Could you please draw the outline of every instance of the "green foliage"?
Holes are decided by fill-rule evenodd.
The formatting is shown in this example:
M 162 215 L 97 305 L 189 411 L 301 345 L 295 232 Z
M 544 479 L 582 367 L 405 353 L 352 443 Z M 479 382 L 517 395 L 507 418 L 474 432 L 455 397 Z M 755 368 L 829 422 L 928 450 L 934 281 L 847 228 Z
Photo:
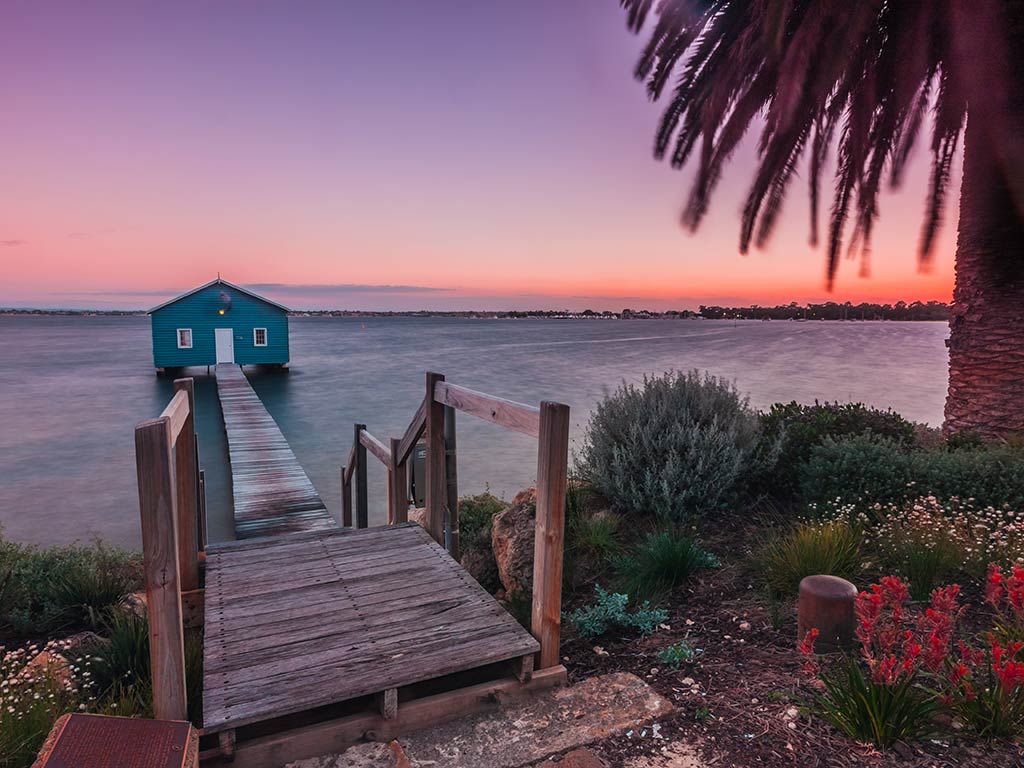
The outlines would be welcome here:
M 658 655 L 659 662 L 664 665 L 671 668 L 676 669 L 684 664 L 692 662 L 696 658 L 696 653 L 685 640 L 676 644 L 663 648 Z
M 488 491 L 477 495 L 461 497 L 459 501 L 459 518 L 461 562 L 480 584 L 490 592 L 494 592 L 501 587 L 496 560 L 493 553 L 492 540 L 493 518 L 508 505 Z
M 800 483 L 805 501 L 818 504 L 840 501 L 856 504 L 865 509 L 874 504 L 900 503 L 921 496 L 933 495 L 941 500 L 970 498 L 979 505 L 998 507 L 1005 505 L 1018 508 L 1024 507 L 1024 451 L 1014 446 L 998 445 L 979 448 L 909 450 L 891 440 L 870 435 L 836 440 L 828 438 L 812 449 L 809 460 L 800 468 Z
M 648 602 L 644 602 L 641 607 L 631 612 L 626 609 L 630 599 L 627 594 L 610 593 L 597 584 L 595 590 L 597 598 L 596 603 L 578 609 L 569 614 L 568 618 L 581 636 L 588 639 L 602 636 L 613 630 L 624 632 L 636 631 L 643 635 L 651 634 L 659 625 L 667 620 L 668 614 L 665 610 L 651 608 Z
M 730 507 L 746 489 L 750 478 L 761 474 L 774 457 L 772 451 L 765 451 L 759 439 L 760 427 L 757 415 L 729 382 L 707 375 L 671 372 L 659 377 L 645 377 L 640 387 L 625 383 L 598 405 L 590 420 L 580 459 L 580 471 L 587 482 L 620 509 L 639 514 L 656 516 L 668 521 L 684 521 Z
M 0 537 L 0 630 L 16 635 L 38 636 L 60 629 L 70 632 L 81 628 L 93 628 L 101 614 L 128 594 L 142 588 L 141 558 L 138 554 L 100 544 L 45 548 L 14 543 Z
M 105 636 L 98 639 L 89 649 L 92 660 L 92 682 L 99 705 L 105 713 L 152 717 L 152 687 L 148 620 L 133 613 L 119 610 L 110 612 L 101 626 Z M 185 642 L 186 681 L 189 719 L 196 723 L 201 723 L 203 655 L 202 637 L 200 632 L 186 630 Z
M 910 740 L 927 735 L 932 731 L 932 719 L 939 708 L 936 698 L 916 685 L 913 677 L 904 677 L 892 685 L 866 678 L 857 659 L 847 657 L 842 660 L 836 670 L 819 674 L 826 691 L 821 701 L 822 715 L 839 730 L 853 740 L 864 743 L 871 742 L 883 750 L 901 740 Z
M 621 545 L 620 536 L 621 518 L 608 511 L 600 511 L 593 514 L 580 514 L 571 520 L 567 528 L 567 549 L 572 551 L 572 557 L 585 557 L 593 561 L 601 561 L 609 559 L 619 551 Z
M 784 600 L 795 596 L 800 582 L 806 576 L 822 574 L 832 575 L 851 580 L 857 575 L 860 567 L 860 536 L 849 523 L 843 520 L 835 520 L 815 523 L 799 523 L 783 534 L 770 538 L 757 559 L 770 597 L 774 600 Z
M 838 501 L 867 504 L 896 502 L 907 497 L 913 478 L 909 453 L 900 445 L 889 439 L 866 435 L 839 439 L 827 438 L 812 449 L 808 461 L 799 468 L 800 484 L 804 499 L 813 504 L 824 504 Z
M 770 480 L 775 495 L 793 495 L 799 490 L 799 469 L 809 458 L 813 448 L 827 439 L 869 434 L 888 439 L 899 445 L 908 446 L 915 440 L 915 425 L 893 411 L 869 408 L 862 403 L 820 403 L 816 401 L 813 405 L 803 405 L 793 402 L 775 403 L 761 417 L 763 440 L 781 440 L 778 465 Z
M 701 547 L 694 539 L 667 530 L 649 535 L 640 545 L 629 554 L 618 558 L 615 565 L 620 582 L 629 594 L 642 598 L 658 598 L 670 593 L 674 588 L 688 580 L 697 570 L 718 565 L 717 559 Z

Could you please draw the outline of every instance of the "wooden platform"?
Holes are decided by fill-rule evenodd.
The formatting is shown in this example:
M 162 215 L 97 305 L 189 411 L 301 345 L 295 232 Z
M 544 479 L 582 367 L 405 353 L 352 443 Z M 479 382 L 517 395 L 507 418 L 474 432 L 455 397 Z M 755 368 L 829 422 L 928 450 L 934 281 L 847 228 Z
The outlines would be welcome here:
M 377 693 L 395 704 L 401 687 L 499 662 L 528 656 L 527 670 L 539 643 L 416 523 L 379 528 L 314 532 L 209 546 L 206 563 L 204 679 L 204 733 L 216 733 Z
M 329 514 L 322 500 L 292 451 L 276 423 L 250 385 L 240 366 L 220 364 L 215 369 L 228 446 L 233 488 L 234 518 L 236 537 L 240 539 L 303 531 L 324 531 L 337 529 L 338 525 Z

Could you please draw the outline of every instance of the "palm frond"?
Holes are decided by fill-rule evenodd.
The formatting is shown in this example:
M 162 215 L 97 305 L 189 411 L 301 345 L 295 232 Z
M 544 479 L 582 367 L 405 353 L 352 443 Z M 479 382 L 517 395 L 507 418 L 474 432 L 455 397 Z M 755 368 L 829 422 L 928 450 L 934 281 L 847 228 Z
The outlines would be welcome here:
M 1007 73 L 1007 55 L 978 56 L 978 50 L 1008 51 L 998 23 L 1002 6 L 998 0 L 977 0 L 968 11 L 964 2 L 919 2 L 915 0 L 705 0 L 620 0 L 630 29 L 638 33 L 649 25 L 651 34 L 634 71 L 654 100 L 660 99 L 673 75 L 676 79 L 655 135 L 654 154 L 680 168 L 694 158 L 698 167 L 681 220 L 687 228 L 698 228 L 729 160 L 750 128 L 760 126 L 759 162 L 742 211 L 739 251 L 766 246 L 780 214 L 786 192 L 807 153 L 811 245 L 817 245 L 821 176 L 833 146 L 837 155 L 827 243 L 827 282 L 831 287 L 846 240 L 850 252 L 860 251 L 865 269 L 884 179 L 898 186 L 930 108 L 932 169 L 919 252 L 922 265 L 926 265 L 934 246 L 967 112 L 967 93 L 977 102 L 988 81 Z M 970 45 L 957 39 L 966 26 Z

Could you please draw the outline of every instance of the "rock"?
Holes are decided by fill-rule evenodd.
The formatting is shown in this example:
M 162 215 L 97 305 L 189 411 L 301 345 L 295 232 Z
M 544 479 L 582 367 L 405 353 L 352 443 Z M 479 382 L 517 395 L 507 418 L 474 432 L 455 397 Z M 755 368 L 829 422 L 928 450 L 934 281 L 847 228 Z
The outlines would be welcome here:
M 426 508 L 413 507 L 408 510 L 408 521 L 416 523 L 425 529 L 427 529 L 426 516 Z
M 140 618 L 145 618 L 147 611 L 147 596 L 145 590 L 140 592 L 132 593 L 126 596 L 121 600 L 120 607 L 127 615 L 134 615 Z
M 39 673 L 40 677 L 44 676 L 49 678 L 60 685 L 66 684 L 70 679 L 70 665 L 66 658 L 59 653 L 43 650 L 37 654 L 27 665 L 26 670 Z
M 739 624 L 739 629 L 742 631 L 751 631 L 751 625 L 749 621 L 744 621 Z
M 580 748 L 567 753 L 557 765 L 561 768 L 607 768 L 607 763 L 595 752 L 588 748 Z
M 488 539 L 485 548 L 479 545 L 463 546 L 460 559 L 460 563 L 463 567 L 477 582 L 490 591 L 494 590 L 500 583 L 496 563 L 491 547 L 491 543 Z
M 536 489 L 527 489 L 516 496 L 509 507 L 494 517 L 492 532 L 492 545 L 500 579 L 508 595 L 517 597 L 529 595 L 532 590 L 534 539 L 536 512 Z

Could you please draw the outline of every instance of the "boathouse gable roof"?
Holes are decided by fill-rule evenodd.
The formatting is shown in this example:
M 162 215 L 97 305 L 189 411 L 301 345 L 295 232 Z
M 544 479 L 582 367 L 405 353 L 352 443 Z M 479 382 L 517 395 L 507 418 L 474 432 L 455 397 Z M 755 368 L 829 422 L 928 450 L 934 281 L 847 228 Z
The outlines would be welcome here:
M 282 311 L 286 313 L 290 311 L 288 308 L 267 298 L 234 284 L 220 278 L 218 278 L 207 283 L 160 304 L 148 310 L 147 314 L 151 315 L 172 305 L 209 288 L 214 286 L 221 285 L 225 286 Z

